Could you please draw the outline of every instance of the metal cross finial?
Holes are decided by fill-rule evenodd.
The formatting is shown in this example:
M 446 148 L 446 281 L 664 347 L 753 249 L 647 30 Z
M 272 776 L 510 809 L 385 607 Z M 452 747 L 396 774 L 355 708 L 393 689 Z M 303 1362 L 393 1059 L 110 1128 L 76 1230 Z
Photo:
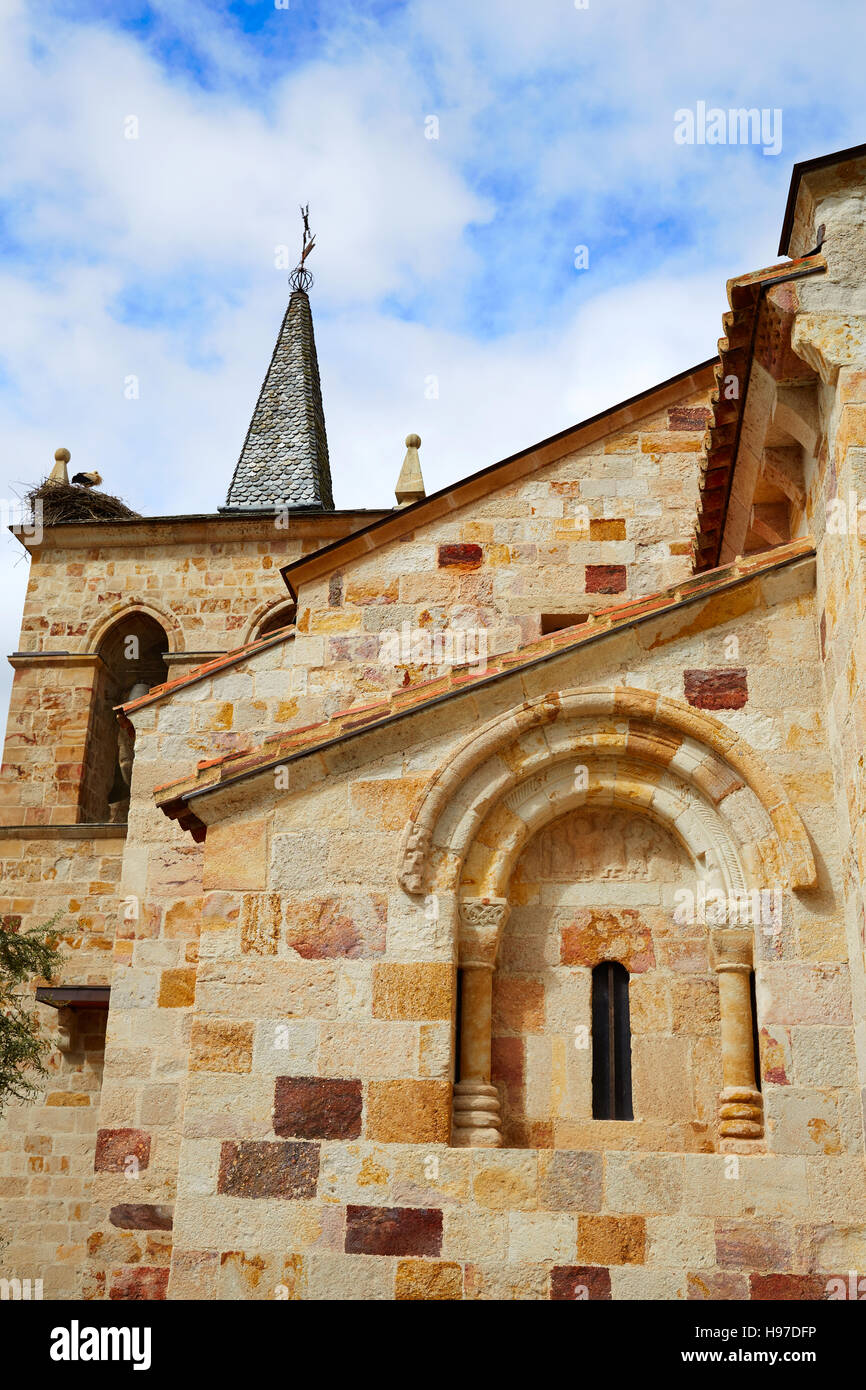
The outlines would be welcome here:
M 291 289 L 307 291 L 313 283 L 313 278 L 310 272 L 305 268 L 305 261 L 315 246 L 315 238 L 309 228 L 309 204 L 300 206 L 301 215 L 303 220 L 302 249 L 299 261 L 290 278 Z

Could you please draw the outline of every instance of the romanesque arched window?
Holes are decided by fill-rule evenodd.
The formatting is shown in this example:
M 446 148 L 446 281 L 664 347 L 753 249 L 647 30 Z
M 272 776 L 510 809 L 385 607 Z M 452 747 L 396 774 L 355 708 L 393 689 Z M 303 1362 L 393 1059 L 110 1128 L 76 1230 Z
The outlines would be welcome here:
M 168 670 L 164 657 L 169 648 L 168 636 L 159 622 L 148 614 L 133 610 L 118 619 L 104 636 L 98 647 L 99 660 L 94 681 L 80 795 L 80 820 L 87 822 L 124 822 L 127 815 L 133 753 L 131 737 L 118 723 L 115 711 L 117 705 L 145 694 L 150 688 L 167 680 Z
M 629 1002 L 629 973 L 621 963 L 614 961 L 603 961 L 592 970 L 592 1112 L 595 1119 L 633 1120 L 631 1072 L 631 1040 Z

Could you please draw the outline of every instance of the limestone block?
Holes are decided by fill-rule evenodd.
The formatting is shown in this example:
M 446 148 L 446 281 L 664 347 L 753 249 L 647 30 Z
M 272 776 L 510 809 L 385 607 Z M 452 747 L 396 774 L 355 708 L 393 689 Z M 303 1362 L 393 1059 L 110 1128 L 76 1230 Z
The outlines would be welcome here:
M 677 1155 L 649 1154 L 631 1154 L 611 1152 L 605 1156 L 605 1206 L 610 1210 L 648 1214 L 669 1214 L 680 1210 L 683 1198 L 683 1159 Z
M 368 1139 L 386 1143 L 413 1143 L 424 1144 L 447 1143 L 450 1135 L 451 1115 L 451 1085 L 449 1081 L 404 1079 L 400 1080 L 371 1080 L 367 1090 L 366 1131 Z
M 496 1210 L 535 1210 L 538 1205 L 538 1161 L 535 1152 L 476 1150 L 472 1154 L 473 1166 L 472 1188 L 474 1198 L 479 1206 Z
M 204 866 L 202 883 L 205 890 L 223 889 L 236 890 L 264 890 L 267 886 L 268 846 L 268 822 L 259 820 L 237 823 L 233 821 L 209 827 L 205 847 Z
M 809 1209 L 811 1219 L 826 1222 L 863 1223 L 866 1219 L 866 1160 L 861 1156 L 842 1155 L 837 1157 L 811 1157 L 805 1160 L 808 1178 Z
M 480 1261 L 466 1266 L 464 1277 L 464 1298 L 468 1300 L 487 1301 L 536 1301 L 547 1300 L 549 1296 L 549 1277 L 547 1264 L 500 1264 L 487 1261 Z
M 602 1205 L 602 1156 L 600 1152 L 554 1149 L 538 1154 L 539 1206 L 551 1210 L 599 1211 Z
M 190 1043 L 190 1071 L 247 1072 L 251 1071 L 254 1027 L 252 1023 L 198 1017 L 193 1019 Z
M 373 1017 L 387 1019 L 417 1019 L 422 1020 L 451 1019 L 454 973 L 453 966 L 444 962 L 384 963 L 374 965 L 372 1008 Z
M 364 1078 L 383 1078 L 412 1075 L 418 1063 L 419 1047 L 419 1026 L 414 1023 L 378 1021 L 360 1017 L 355 1020 L 324 1021 L 320 1024 L 317 1074 L 338 1077 L 345 1074 L 347 1057 L 351 1057 L 353 1069 Z
M 687 1277 L 684 1271 L 673 1272 L 632 1267 L 632 1266 L 611 1267 L 611 1292 L 613 1300 L 670 1301 L 687 1298 Z
M 796 1027 L 791 1030 L 791 1042 L 794 1076 L 798 1085 L 820 1087 L 855 1086 L 857 1082 L 856 1060 L 851 1030 L 844 1028 L 814 1026 L 810 1027 Z
M 676 1216 L 648 1216 L 647 1221 L 647 1264 L 651 1266 L 668 1266 L 680 1271 L 684 1269 L 701 1270 L 714 1266 L 716 1262 L 716 1254 L 713 1223 L 710 1219 Z
M 460 1264 L 440 1261 L 418 1260 L 400 1260 L 397 1266 L 395 1285 L 395 1299 L 399 1301 L 414 1300 L 437 1301 L 463 1299 L 463 1271 Z
M 770 1147 L 776 1153 L 837 1154 L 842 1151 L 838 1112 L 834 1093 L 798 1087 L 770 1087 L 765 1098 L 766 1129 Z
M 442 1253 L 446 1258 L 463 1261 L 488 1261 L 505 1263 L 508 1249 L 510 1216 L 506 1213 L 500 1214 L 487 1210 L 475 1211 L 462 1205 L 445 1209 Z
M 752 1156 L 687 1154 L 684 1158 L 684 1195 L 683 1210 L 686 1215 L 704 1215 L 716 1217 L 805 1217 L 810 1210 L 810 1196 L 806 1180 L 806 1159 L 801 1156 L 772 1154 Z
M 345 1256 L 328 1252 L 314 1251 L 306 1256 L 306 1298 L 315 1301 L 389 1301 L 394 1298 L 396 1267 L 398 1261 L 377 1256 L 358 1255 L 349 1260 Z
M 538 1262 L 552 1259 L 563 1264 L 573 1259 L 576 1247 L 576 1217 L 563 1213 L 555 1213 L 540 1211 L 519 1211 L 510 1213 L 508 1256 L 510 1262 L 517 1264 L 523 1261 Z
M 643 1264 L 645 1260 L 646 1223 L 642 1216 L 599 1215 L 578 1215 L 577 1257 L 580 1261 L 597 1265 Z

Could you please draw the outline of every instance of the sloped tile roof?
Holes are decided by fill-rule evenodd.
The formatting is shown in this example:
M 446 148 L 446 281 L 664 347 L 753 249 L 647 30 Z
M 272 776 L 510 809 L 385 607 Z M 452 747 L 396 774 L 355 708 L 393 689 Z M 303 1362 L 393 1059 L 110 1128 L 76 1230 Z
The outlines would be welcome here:
M 153 687 L 143 696 L 114 708 L 127 715 L 182 688 L 243 661 L 253 653 L 261 651 L 284 640 L 295 633 L 294 624 L 290 624 L 194 668 L 183 675 Z

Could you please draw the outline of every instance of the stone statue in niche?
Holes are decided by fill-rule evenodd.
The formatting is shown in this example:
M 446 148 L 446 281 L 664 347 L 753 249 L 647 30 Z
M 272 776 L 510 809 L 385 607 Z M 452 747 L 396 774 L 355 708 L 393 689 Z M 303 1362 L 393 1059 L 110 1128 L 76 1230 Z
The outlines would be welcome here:
M 685 852 L 672 837 L 648 817 L 616 809 L 581 809 L 571 812 L 548 825 L 535 836 L 523 856 L 522 877 L 526 880 L 641 880 L 664 881 L 677 879 L 688 862 Z

